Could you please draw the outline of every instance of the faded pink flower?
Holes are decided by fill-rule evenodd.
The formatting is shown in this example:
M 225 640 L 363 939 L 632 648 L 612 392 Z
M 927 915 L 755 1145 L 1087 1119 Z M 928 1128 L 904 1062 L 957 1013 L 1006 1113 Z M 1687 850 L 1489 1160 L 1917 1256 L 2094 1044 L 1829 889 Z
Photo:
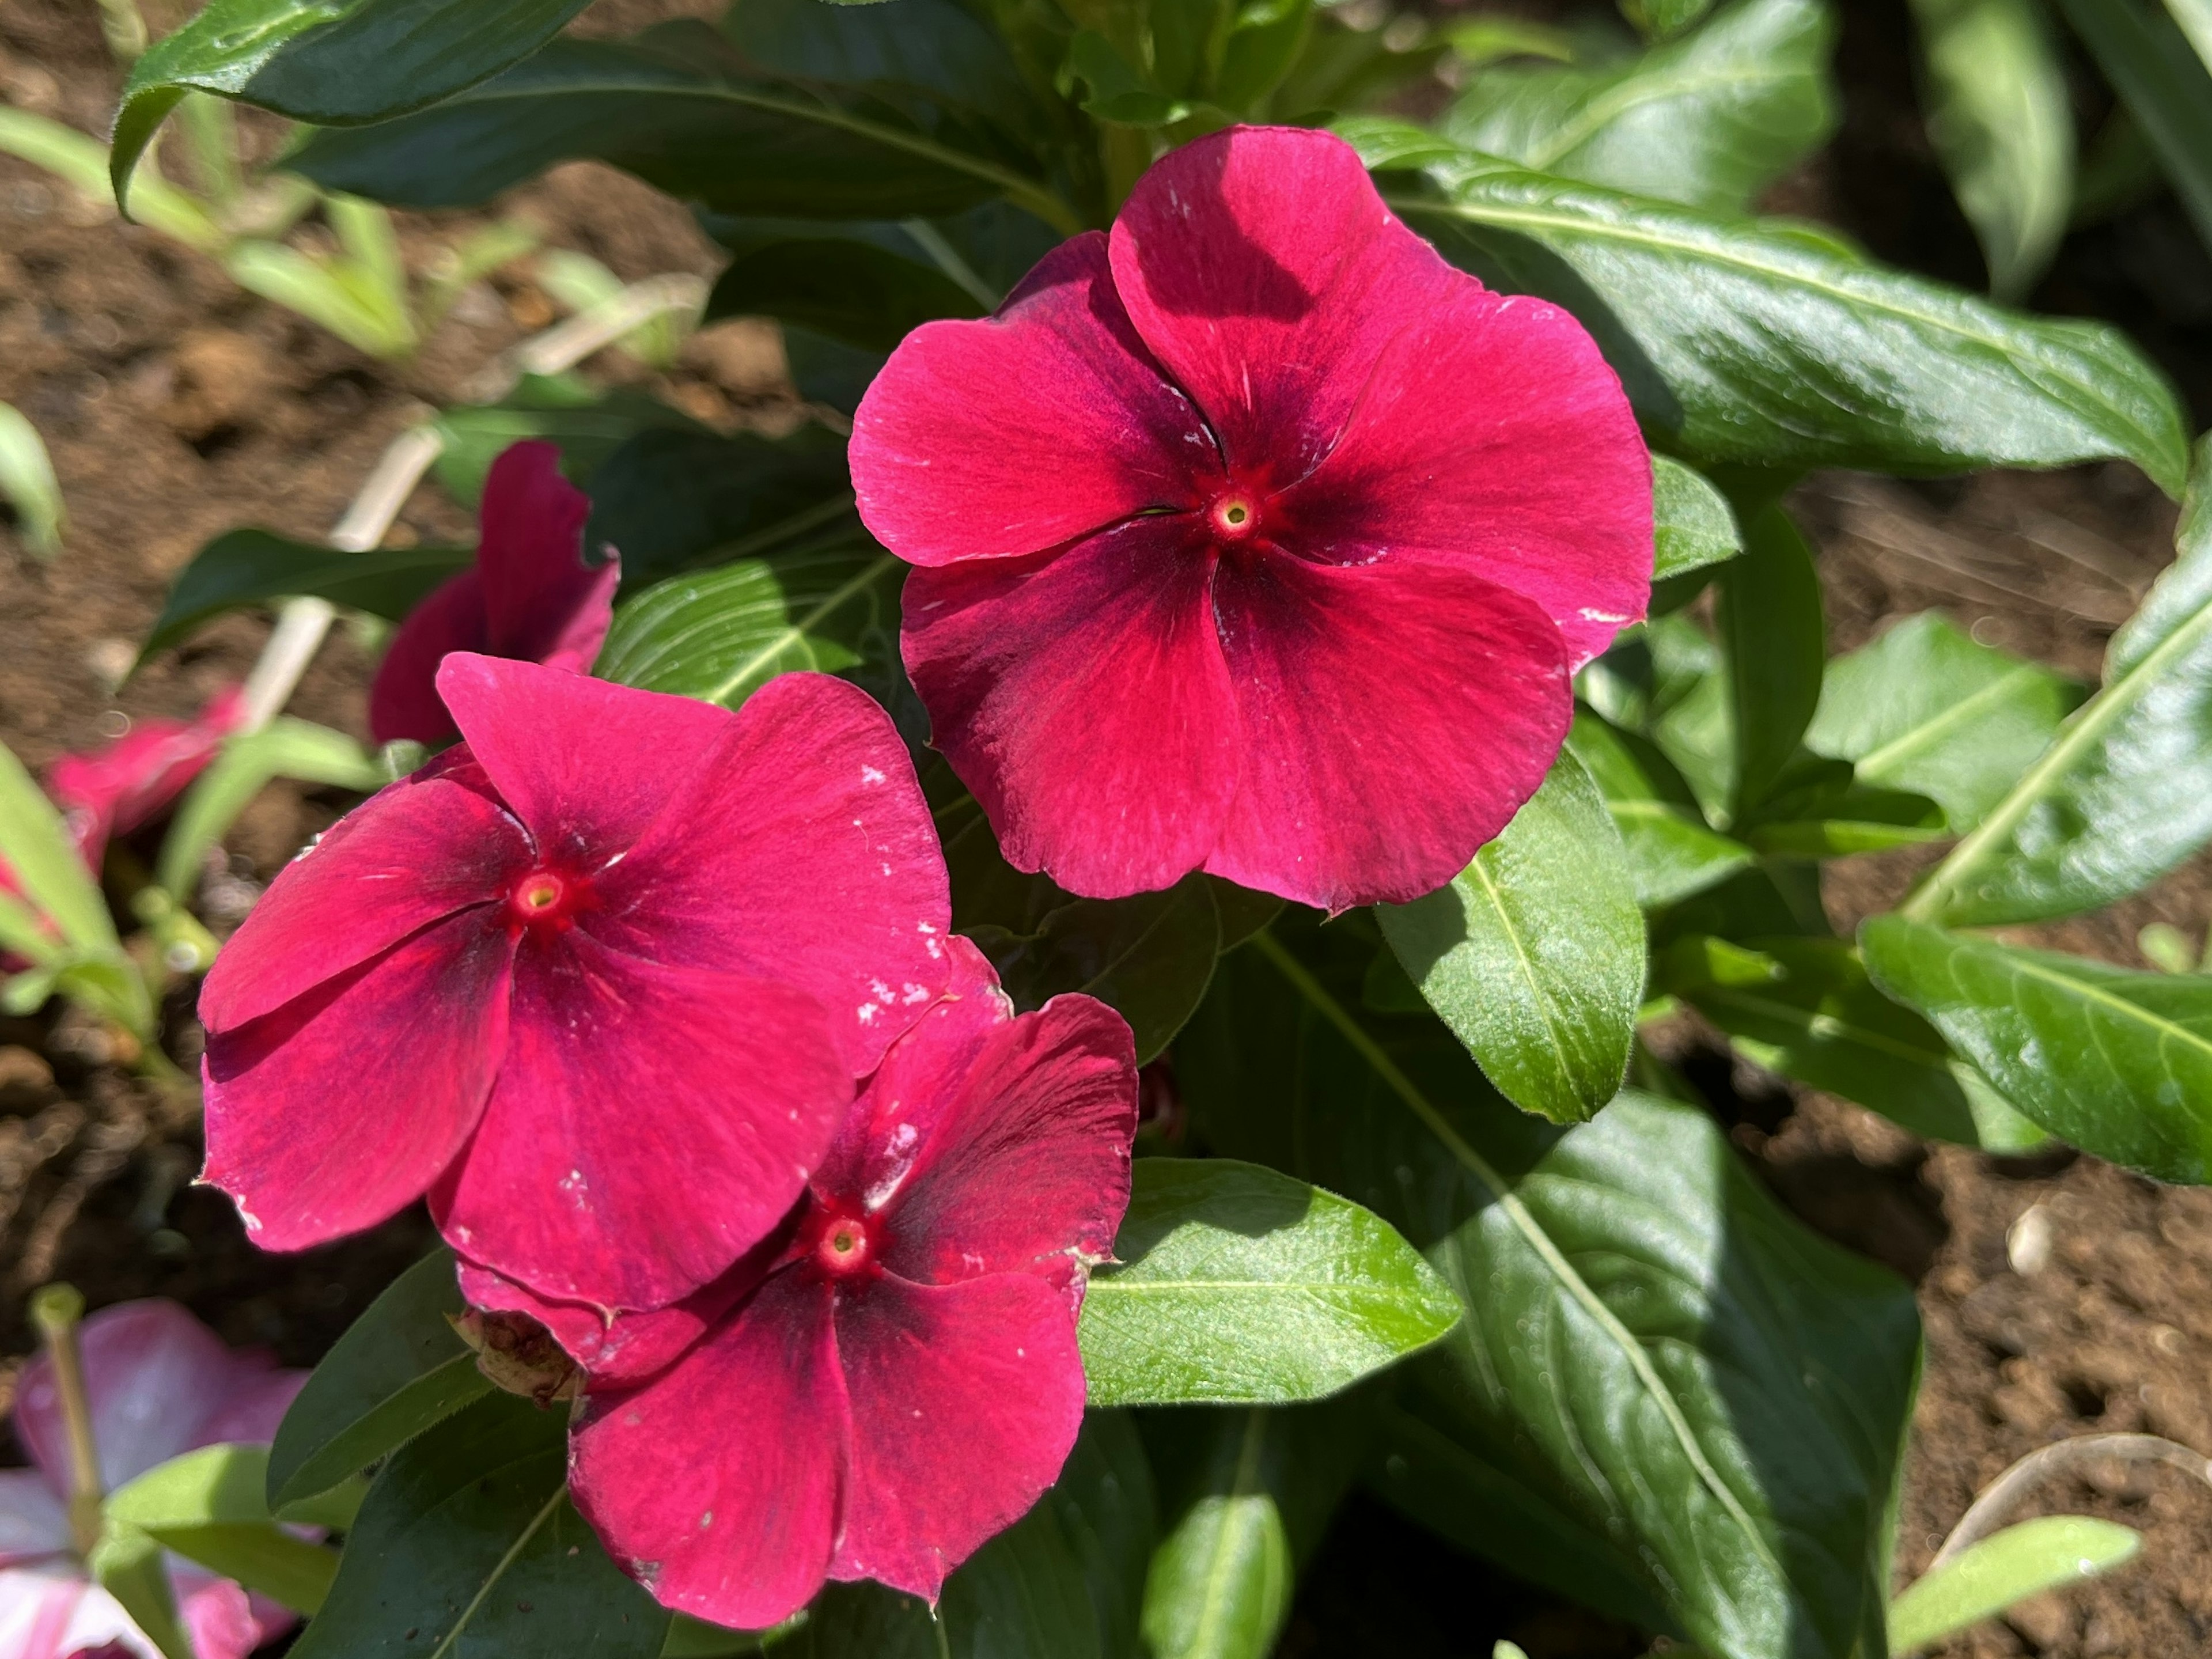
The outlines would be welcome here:
M 435 681 L 439 665 L 450 652 L 471 652 L 526 660 L 579 672 L 589 670 L 608 632 L 620 571 L 616 557 L 595 567 L 585 563 L 582 538 L 591 501 L 560 475 L 558 447 L 534 439 L 513 444 L 494 460 L 486 479 L 479 510 L 480 534 L 475 564 L 441 584 L 420 603 L 396 631 L 373 683 L 368 711 L 372 738 L 380 744 L 404 739 L 440 746 L 455 736 L 455 720 L 439 697 Z
M 860 515 L 884 544 L 915 566 L 903 595 L 902 653 L 941 750 L 984 808 L 1011 862 L 1093 897 L 1166 888 L 1193 868 L 1326 908 L 1419 896 L 1456 874 L 1539 786 L 1571 720 L 1570 674 L 1645 611 L 1653 556 L 1650 461 L 1619 380 L 1571 315 L 1536 299 L 1496 295 L 1453 267 L 1388 211 L 1352 149 L 1320 131 L 1240 127 L 1200 139 L 1167 155 L 1139 181 L 1110 232 L 1079 235 L 1046 257 L 988 319 L 930 322 L 904 340 L 858 407 L 850 453 Z
M 111 1490 L 185 1451 L 216 1443 L 268 1442 L 307 1373 L 278 1369 L 265 1354 L 232 1352 L 185 1309 L 167 1300 L 118 1304 L 91 1315 L 78 1328 L 87 1391 L 104 1484 Z M 73 1553 L 66 1510 L 70 1464 L 51 1363 L 43 1354 L 24 1368 L 15 1401 L 16 1433 L 32 1468 L 0 1471 L 0 1654 L 9 1659 L 51 1659 L 112 1648 L 139 1659 L 162 1659 L 156 1649 Z M 169 1571 L 182 1622 L 200 1659 L 240 1659 L 297 1622 L 290 1612 L 193 1565 L 173 1559 Z
M 264 1248 L 298 1249 L 373 1224 L 428 1190 L 434 1218 L 457 1249 L 545 1295 L 609 1310 L 659 1308 L 713 1280 L 778 1223 L 830 1146 L 855 1085 L 945 986 L 949 901 L 943 856 L 905 749 L 882 709 L 854 686 L 817 673 L 779 677 L 735 712 L 520 662 L 456 653 L 437 678 L 465 742 L 359 807 L 281 875 L 219 957 L 202 990 L 209 1181 L 229 1192 Z
M 155 719 L 137 721 L 125 735 L 94 751 L 64 755 L 46 768 L 46 791 L 63 811 L 68 828 L 86 865 L 97 875 L 109 837 L 137 829 L 166 808 L 214 758 L 225 739 L 241 726 L 245 713 L 242 689 L 231 685 L 210 698 L 198 718 L 189 722 Z

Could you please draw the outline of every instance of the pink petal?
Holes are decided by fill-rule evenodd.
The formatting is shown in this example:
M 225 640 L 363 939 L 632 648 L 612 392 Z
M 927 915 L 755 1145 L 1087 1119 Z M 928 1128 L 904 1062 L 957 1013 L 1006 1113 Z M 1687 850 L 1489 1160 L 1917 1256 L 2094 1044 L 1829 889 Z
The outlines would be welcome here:
M 198 1014 L 211 1031 L 228 1030 L 273 1011 L 333 976 L 373 958 L 411 933 L 460 908 L 498 898 L 528 866 L 531 849 L 518 824 L 483 793 L 481 774 L 462 750 L 384 789 L 357 808 L 284 869 L 222 951 L 201 988 Z
M 769 1280 L 744 1310 L 653 1381 L 635 1390 L 593 1395 L 572 1442 L 571 1488 L 578 1507 L 616 1559 L 666 1606 L 714 1623 L 743 1629 L 765 1629 L 799 1609 L 823 1583 L 834 1548 L 849 1427 L 827 1286 L 788 1272 Z
M 617 563 L 591 567 L 584 563 L 583 532 L 591 510 L 589 498 L 560 475 L 558 447 L 542 440 L 512 444 L 495 459 L 488 472 L 480 511 L 482 531 L 476 562 L 483 579 L 490 654 L 536 661 L 578 672 L 589 667 L 611 621 L 612 596 L 620 574 Z
M 1120 1014 L 1086 996 L 1066 995 L 993 1030 L 975 1050 L 943 1044 L 944 1066 L 932 1072 L 928 1053 L 944 1028 L 925 1024 L 902 1043 L 869 1091 L 871 1131 L 880 1147 L 912 1146 L 905 1170 L 878 1178 L 868 1197 L 884 1214 L 890 1238 L 883 1259 L 892 1273 L 938 1285 L 1008 1271 L 1036 1274 L 1081 1297 L 1078 1264 L 1109 1260 L 1129 1193 L 1131 1147 L 1136 1127 L 1137 1082 L 1132 1034 Z
M 196 1586 L 179 1596 L 179 1616 L 191 1642 L 197 1659 L 246 1659 L 254 1650 L 297 1620 L 282 1617 L 265 1630 L 245 1590 L 229 1580 L 201 1578 Z
M 792 673 L 773 679 L 725 722 L 680 799 L 597 887 L 603 908 L 582 923 L 597 936 L 641 957 L 776 979 L 813 994 L 828 1012 L 839 1045 L 854 1076 L 872 1072 L 888 1044 L 921 1015 L 947 982 L 945 943 L 951 927 L 948 880 L 933 823 L 905 747 L 882 708 L 854 685 L 817 673 Z
M 112 1304 L 88 1316 L 78 1328 L 78 1340 L 104 1485 L 112 1489 L 199 1443 L 201 1425 L 219 1413 L 239 1384 L 238 1362 L 221 1340 L 182 1305 L 162 1298 Z M 42 1352 L 24 1367 L 15 1405 L 18 1436 L 57 1498 L 68 1492 L 70 1467 L 60 1401 L 49 1357 Z
M 723 737 L 733 719 L 729 712 L 693 699 L 632 690 L 542 665 L 466 653 L 447 656 L 437 674 L 437 689 L 501 799 L 528 830 L 544 859 L 596 869 L 629 848 L 681 790 Z
M 888 1274 L 860 1295 L 839 1297 L 835 1323 L 851 1411 L 851 1459 L 842 1537 L 830 1574 L 839 1579 L 872 1578 L 934 1601 L 946 1576 L 986 1540 L 1021 1516 L 1056 1479 L 1080 1428 L 1086 1392 L 1073 1314 L 1060 1294 L 1041 1278 L 1011 1273 L 943 1287 L 909 1284 Z
M 1111 232 L 1114 283 L 1139 334 L 1202 411 L 1239 478 L 1259 488 L 1282 488 L 1310 471 L 1335 441 L 1389 338 L 1464 278 L 1387 210 L 1353 149 L 1326 131 L 1240 126 L 1198 139 L 1169 154 L 1139 180 Z
M 255 1444 L 273 1442 L 278 1425 L 310 1374 L 305 1370 L 276 1369 L 269 1355 L 254 1353 L 234 1353 L 234 1376 L 228 1398 L 217 1412 L 201 1425 L 195 1439 L 201 1444 L 238 1443 Z
M 908 562 L 933 566 L 970 556 L 1030 554 L 1082 536 L 1149 507 L 1198 506 L 1207 495 L 1198 478 L 1219 477 L 1219 456 L 1188 400 L 1170 386 L 1137 334 L 1115 292 L 1104 235 L 1091 231 L 1048 253 L 989 319 L 929 322 L 906 337 L 856 410 L 849 453 L 859 511 L 872 533 Z
M 1576 667 L 1605 649 L 1620 629 L 1645 614 L 1653 557 L 1650 459 L 1619 380 L 1581 325 L 1567 313 L 1528 297 L 1501 298 L 1456 272 L 1446 295 L 1411 317 L 1382 354 L 1342 439 L 1311 475 L 1281 497 L 1280 508 L 1297 526 L 1297 550 L 1335 564 L 1360 563 L 1381 550 L 1450 562 L 1534 600 L 1561 629 Z
M 1145 516 L 1045 561 L 975 563 L 911 574 L 903 595 L 902 653 L 911 678 L 932 715 L 934 743 L 985 809 L 1008 860 L 1023 871 L 1044 870 L 1071 892 L 1104 898 L 1165 888 L 1204 861 L 1218 840 L 1238 778 L 1235 704 L 1208 596 L 1213 557 L 1190 517 Z
M 71 1549 L 70 1534 L 64 1503 L 40 1468 L 0 1469 L 0 1570 L 64 1554 Z
M 473 1142 L 432 1194 L 433 1218 L 459 1250 L 544 1297 L 609 1309 L 659 1309 L 713 1280 L 781 1220 L 829 1144 L 852 1097 L 852 1081 L 818 1004 L 804 992 L 775 982 L 643 958 L 606 947 L 579 927 L 550 940 L 526 939 L 517 958 L 507 1054 Z
M 1347 569 L 1275 554 L 1237 574 L 1225 563 L 1214 593 L 1239 702 L 1244 745 L 1243 781 L 1219 845 L 1204 867 L 1237 884 L 1334 911 L 1377 901 L 1406 902 L 1436 889 L 1460 872 L 1538 787 L 1565 738 L 1572 707 L 1562 638 L 1532 602 L 1459 568 L 1395 559 Z
M 515 948 L 501 917 L 478 908 L 434 924 L 377 958 L 246 1025 L 210 1031 L 204 1064 L 208 1162 L 202 1178 L 233 1195 L 257 1244 L 268 1250 L 301 1249 L 375 1224 L 422 1194 L 469 1141 L 507 1046 L 507 988 Z
M 483 651 L 489 646 L 490 630 L 482 571 L 473 566 L 448 578 L 416 605 L 394 632 L 371 684 L 368 714 L 370 736 L 379 744 L 406 739 L 436 747 L 451 741 L 456 732 L 456 723 L 438 693 L 435 674 L 446 654 L 459 651 Z
M 139 1637 L 112 1596 L 92 1587 L 82 1576 L 82 1569 L 73 1562 L 52 1566 L 0 1571 L 0 1653 L 10 1659 L 61 1659 L 126 1630 L 136 1638 L 131 1650 L 150 1659 L 161 1656 Z
M 157 815 L 211 762 L 224 739 L 243 721 L 242 690 L 232 685 L 216 694 L 194 721 L 149 720 L 138 722 L 128 734 L 92 754 L 66 754 L 53 763 L 46 774 L 49 790 L 64 811 L 86 864 L 97 872 L 109 834 L 128 832 Z

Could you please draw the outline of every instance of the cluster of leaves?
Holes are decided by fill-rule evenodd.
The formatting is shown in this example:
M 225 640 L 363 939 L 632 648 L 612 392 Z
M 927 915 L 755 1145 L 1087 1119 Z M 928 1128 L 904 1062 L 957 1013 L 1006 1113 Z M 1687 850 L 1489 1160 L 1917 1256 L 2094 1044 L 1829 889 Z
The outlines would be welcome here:
M 2192 471 L 2184 418 L 2166 382 L 2115 330 L 2031 316 L 1875 263 L 1827 232 L 1752 215 L 1753 195 L 1826 135 L 1833 17 L 1823 0 L 1644 0 L 1638 50 L 1532 65 L 1528 31 L 1353 27 L 1302 0 L 891 0 L 863 9 L 768 0 L 618 43 L 560 36 L 582 0 L 222 0 L 139 61 L 116 129 L 118 182 L 186 90 L 246 100 L 315 126 L 293 164 L 323 187 L 411 207 L 473 205 L 561 159 L 596 156 L 685 199 L 732 253 L 708 311 L 778 319 L 807 398 L 845 411 L 901 334 L 929 318 L 980 315 L 1058 236 L 1101 222 L 1156 152 L 1232 118 L 1329 122 L 1359 147 L 1399 214 L 1467 270 L 1573 311 L 1618 370 L 1656 454 L 1659 583 L 1652 620 L 1585 672 L 1573 738 L 1544 789 L 1455 882 L 1416 903 L 1322 921 L 1205 878 L 1127 901 L 1084 901 L 1006 866 L 976 805 L 941 763 L 925 772 L 953 874 L 955 913 L 1024 1005 L 1079 988 L 1127 1016 L 1144 1057 L 1169 1054 L 1189 1121 L 1142 1160 L 1117 1267 L 1096 1279 L 1081 1332 L 1096 1412 L 1059 1487 L 951 1579 L 939 1615 L 872 1588 L 837 1587 L 765 1646 L 811 1654 L 1264 1655 L 1328 1516 L 1356 1481 L 1441 1534 L 1536 1582 L 1722 1659 L 1900 1653 L 2126 1548 L 2076 1528 L 2002 1534 L 1891 1603 L 1893 1524 L 1921 1340 L 1906 1287 L 1807 1232 L 1741 1170 L 1710 1115 L 1636 1043 L 1639 1018 L 1686 1003 L 1757 1063 L 1938 1136 L 2008 1151 L 2053 1136 L 2168 1180 L 2203 1181 L 2212 1137 L 2212 978 L 2138 973 L 2012 945 L 1984 930 L 2084 911 L 2144 887 L 2212 836 L 2212 507 L 2191 500 L 2176 560 L 2088 689 L 1981 646 L 1932 613 L 1828 662 L 1815 564 L 1784 496 L 1814 466 L 1914 475 L 2124 459 L 2177 495 Z M 269 1459 L 264 1524 L 376 1468 L 301 1654 L 380 1652 L 404 1631 L 454 1650 L 696 1654 L 739 1650 L 735 1638 L 674 1622 L 611 1569 L 563 1498 L 559 1425 L 489 1389 L 446 1326 L 452 1277 L 434 1259 L 397 1285 L 319 1370 Z M 441 416 L 441 477 L 465 500 L 506 441 L 548 436 L 594 500 L 589 540 L 622 548 L 626 594 L 596 672 L 731 706 L 789 668 L 844 673 L 926 737 L 896 653 L 899 565 L 860 529 L 836 435 L 720 436 L 666 409 L 554 380 Z M 152 644 L 168 644 L 223 607 L 306 592 L 398 617 L 459 555 L 331 552 L 235 532 L 181 577 Z M 1943 838 L 1954 843 L 1899 911 L 1838 938 L 1818 900 L 1821 860 Z M 1430 128 L 1357 112 L 1451 52 L 1477 72 Z

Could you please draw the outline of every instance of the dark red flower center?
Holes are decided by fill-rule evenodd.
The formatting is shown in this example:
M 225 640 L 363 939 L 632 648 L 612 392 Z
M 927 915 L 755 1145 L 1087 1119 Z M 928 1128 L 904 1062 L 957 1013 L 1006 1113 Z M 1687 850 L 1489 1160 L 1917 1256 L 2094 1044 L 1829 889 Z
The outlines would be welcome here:
M 564 931 L 574 926 L 577 912 L 590 907 L 592 896 L 591 883 L 585 878 L 542 866 L 523 874 L 509 890 L 507 903 L 511 924 L 530 928 Z
M 823 1206 L 815 1208 L 804 1224 L 803 1240 L 809 1258 L 817 1270 L 835 1279 L 849 1280 L 863 1275 L 872 1276 L 878 1268 L 881 1242 L 879 1225 L 871 1218 L 848 1210 Z

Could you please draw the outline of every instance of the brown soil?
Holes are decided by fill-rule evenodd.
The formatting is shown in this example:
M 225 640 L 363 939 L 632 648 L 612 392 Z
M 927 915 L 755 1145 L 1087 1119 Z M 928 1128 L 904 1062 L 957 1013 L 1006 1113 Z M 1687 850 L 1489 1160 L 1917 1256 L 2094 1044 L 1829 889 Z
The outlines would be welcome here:
M 0 396 L 26 411 L 51 447 L 72 517 L 64 553 L 49 566 L 31 562 L 0 518 L 0 737 L 33 765 L 113 734 L 124 720 L 185 714 L 250 665 L 267 623 L 234 617 L 118 684 L 173 574 L 211 534 L 247 522 L 312 539 L 327 532 L 386 441 L 552 312 L 542 293 L 508 277 L 482 289 L 407 366 L 376 363 L 234 288 L 211 263 L 82 202 L 27 166 L 0 158 Z M 2150 1429 L 2212 1454 L 2212 1194 L 2161 1188 L 2071 1153 L 2025 1164 L 1922 1144 L 1854 1106 L 1785 1091 L 1688 1030 L 1680 1053 L 1729 1115 L 1743 1152 L 1810 1224 L 1905 1273 L 1917 1285 L 1929 1343 L 1900 1530 L 1900 1569 L 1916 1574 L 1980 1486 L 2035 1446 L 2092 1431 Z M 248 1247 L 228 1203 L 189 1182 L 200 1155 L 192 1109 L 116 1068 L 98 1031 L 54 1012 L 0 1023 L 0 1357 L 25 1353 L 21 1294 L 52 1276 L 70 1279 L 95 1305 L 135 1295 L 177 1296 L 228 1336 L 310 1364 L 430 1235 L 418 1212 L 345 1245 L 280 1259 Z M 2105 640 L 2171 554 L 2172 508 L 2128 468 L 1916 485 L 1838 476 L 1813 480 L 1796 502 L 1820 547 L 1835 648 L 1861 644 L 1894 616 L 1941 605 L 1982 638 L 2094 679 Z M 1485 1571 L 1356 1499 L 1310 1581 L 1284 1651 L 1304 1656 L 1370 1651 L 1376 1607 L 1396 1607 L 1389 1652 L 1480 1656 L 1510 1634 L 1535 1659 L 1626 1659 L 1639 1639 Z M 2108 1516 L 2146 1532 L 2141 1559 L 2108 1581 L 2036 1603 L 1941 1650 L 1947 1659 L 2029 1654 L 2056 1659 L 2173 1659 L 2212 1650 L 2212 1492 L 2170 1471 L 2094 1468 L 2038 1497 L 2036 1509 Z M 1796 210 L 1828 211 L 1884 253 L 1972 283 L 1972 252 L 1895 108 L 1895 54 L 1881 45 L 1901 6 L 1852 7 L 1845 66 L 1866 85 L 1836 151 L 1790 185 Z M 628 276 L 714 268 L 714 256 L 680 210 L 605 169 L 567 167 L 504 204 Z M 74 0 L 13 0 L 0 10 L 0 98 L 98 131 L 118 85 L 88 6 Z M 772 337 L 732 325 L 702 335 L 661 392 L 725 425 L 789 414 Z M 2212 867 L 2201 860 L 2114 911 L 2042 931 L 2048 942 L 2136 965 L 2137 929 L 2161 919 L 2202 941 Z M 241 906 L 340 802 L 279 785 L 258 802 L 231 840 L 228 902 Z M 341 634 L 301 685 L 294 711 L 360 733 L 368 656 Z M 1827 895 L 1839 927 L 1895 900 L 1925 854 L 1839 866 Z M 2072 249 L 2041 297 L 2054 307 L 2111 311 L 2121 256 Z M 2197 392 L 2199 343 L 2153 284 L 2144 333 Z M 465 516 L 428 487 L 408 506 L 396 538 L 465 534 Z M 603 0 L 586 21 L 615 33 L 712 0 Z M 2034 1272 L 2015 1271 L 2005 1237 L 2033 1208 L 2051 1243 Z M 410 255 L 427 253 L 437 222 L 404 220 Z M 636 373 L 611 355 L 590 367 L 610 379 Z

